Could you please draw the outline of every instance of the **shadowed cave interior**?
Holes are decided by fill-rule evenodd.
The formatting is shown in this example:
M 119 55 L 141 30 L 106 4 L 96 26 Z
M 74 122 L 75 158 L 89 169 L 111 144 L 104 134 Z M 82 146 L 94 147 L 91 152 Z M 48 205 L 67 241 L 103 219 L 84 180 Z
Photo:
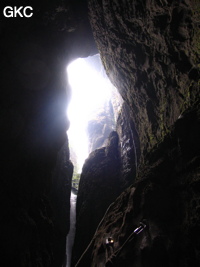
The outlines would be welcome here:
M 1 87 L 0 110 L 1 173 L 0 200 L 1 206 L 0 231 L 0 244 L 1 248 L 0 267 L 67 267 L 66 240 L 70 226 L 70 198 L 73 174 L 76 170 L 70 158 L 68 134 L 70 123 L 66 113 L 71 97 L 70 80 L 65 69 L 74 61 L 98 55 L 107 76 L 122 98 L 116 117 L 114 114 L 115 125 L 111 124 L 109 132 L 101 119 L 101 126 L 97 132 L 94 119 L 88 126 L 90 134 L 90 153 L 83 166 L 77 194 L 75 238 L 71 256 L 71 267 L 99 267 L 103 266 L 130 267 L 198 267 L 200 263 L 200 136 L 199 66 L 200 62 L 200 5 L 198 0 L 151 0 L 133 1 L 89 0 L 15 1 L 11 0 L 7 4 L 11 6 L 33 6 L 33 16 L 29 18 L 5 18 L 2 12 L 0 29 Z M 104 119 L 110 119 L 105 113 Z M 101 133 L 107 133 L 104 139 Z M 1 3 L 2 11 L 5 6 Z

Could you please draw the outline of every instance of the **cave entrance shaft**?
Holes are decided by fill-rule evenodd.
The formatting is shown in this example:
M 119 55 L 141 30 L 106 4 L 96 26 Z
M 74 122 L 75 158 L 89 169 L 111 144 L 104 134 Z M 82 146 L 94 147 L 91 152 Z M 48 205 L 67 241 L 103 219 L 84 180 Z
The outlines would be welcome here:
M 79 58 L 70 63 L 67 67 L 67 72 L 71 94 L 70 101 L 67 111 L 67 115 L 70 121 L 70 126 L 68 132 L 67 131 L 69 141 L 70 155 L 71 160 L 74 166 L 73 185 L 76 189 L 79 179 L 83 164 L 89 153 L 96 149 L 106 145 L 106 140 L 110 132 L 115 129 L 115 125 L 118 111 L 119 111 L 119 95 L 115 87 L 112 85 L 107 76 L 102 65 L 99 54 L 86 58 Z

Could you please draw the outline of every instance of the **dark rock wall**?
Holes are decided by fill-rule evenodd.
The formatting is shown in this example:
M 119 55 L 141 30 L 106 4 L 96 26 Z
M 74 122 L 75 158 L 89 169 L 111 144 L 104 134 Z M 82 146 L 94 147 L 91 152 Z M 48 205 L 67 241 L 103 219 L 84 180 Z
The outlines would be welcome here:
M 131 117 L 130 109 L 126 103 L 124 102 L 123 104 L 117 120 L 116 130 L 119 136 L 119 141 L 120 139 L 119 146 L 121 162 L 120 170 L 121 174 L 121 188 L 124 189 L 128 187 L 135 179 L 138 166 L 140 157 L 140 144 L 138 135 L 133 121 Z
M 142 157 L 147 152 L 167 133 L 168 127 L 174 123 L 185 108 L 195 101 L 195 97 L 199 89 L 197 84 L 198 76 L 198 63 L 197 52 L 198 44 L 195 45 L 196 39 L 194 32 L 197 32 L 198 22 L 197 15 L 193 16 L 196 11 L 199 7 L 197 1 L 164 1 L 158 0 L 149 1 L 145 0 L 141 1 L 103 1 L 89 0 L 90 20 L 102 61 L 109 77 L 131 109 L 131 114 L 140 139 L 141 153 Z
M 125 102 L 122 106 L 121 111 L 118 115 L 116 130 L 110 133 L 106 146 L 99 149 L 97 149 L 90 154 L 83 167 L 82 173 L 80 178 L 79 189 L 77 197 L 76 237 L 73 252 L 73 262 L 72 267 L 78 261 L 82 254 L 89 244 L 94 234 L 96 229 L 108 207 L 124 189 L 134 182 L 136 175 L 138 160 L 140 154 L 139 147 L 139 140 L 132 120 L 130 116 L 130 110 Z M 90 259 L 88 259 L 86 265 L 90 263 Z M 96 133 L 94 132 L 94 138 Z
M 79 258 L 82 254 L 86 248 L 95 232 L 96 229 L 105 212 L 108 207 L 116 198 L 120 192 L 120 158 L 118 146 L 118 135 L 114 130 L 110 135 L 108 139 L 108 145 L 105 147 L 96 150 L 91 153 L 85 163 L 82 172 L 80 180 L 78 193 L 77 198 L 77 206 L 76 229 L 76 234 L 75 238 L 73 262 L 76 263 Z
M 50 49 L 48 43 L 44 44 L 45 38 L 40 41 L 36 40 L 35 36 L 26 36 L 26 32 L 21 37 L 17 30 L 16 33 L 4 32 L 5 38 L 1 44 L 1 59 L 4 61 L 1 64 L 3 77 L 1 79 L 1 113 L 0 117 L 1 125 L 1 191 L 1 210 L 2 214 L 1 225 L 2 232 L 1 239 L 1 251 L 3 256 L 0 260 L 2 266 L 29 266 L 51 266 L 55 259 L 55 255 L 52 249 L 55 228 L 49 194 L 52 186 L 52 172 L 55 165 L 57 153 L 66 139 L 66 131 L 68 123 L 65 114 L 66 105 L 67 101 L 65 80 L 62 63 L 56 64 L 53 49 Z
M 124 189 L 134 182 L 136 175 L 137 166 L 139 162 L 140 151 L 139 148 L 139 139 L 135 130 L 133 121 L 130 115 L 130 110 L 127 104 L 123 103 L 117 119 L 116 128 L 116 133 L 115 131 L 110 134 L 105 147 L 96 150 L 90 154 L 84 165 L 80 179 L 79 188 L 77 199 L 77 211 L 76 234 L 75 243 L 73 251 L 73 265 L 77 262 L 89 244 L 94 234 L 97 227 L 106 211 L 109 206 Z M 82 266 L 90 264 L 90 257 L 89 257 Z M 90 253 L 92 253 L 92 249 L 90 246 Z M 96 133 L 94 130 L 94 137 Z
M 62 266 L 63 262 L 66 262 L 66 235 L 69 231 L 70 225 L 70 218 L 69 214 L 70 208 L 70 204 L 71 184 L 73 172 L 73 166 L 69 158 L 69 150 L 68 143 L 67 141 L 60 150 L 58 154 L 57 159 L 56 165 L 53 172 L 52 179 L 52 185 L 51 194 L 50 198 L 52 203 L 52 210 L 55 227 L 53 247 L 56 255 L 54 263 L 55 266 Z
M 198 267 L 200 262 L 200 249 L 198 237 L 200 233 L 200 221 L 199 206 L 200 200 L 199 175 L 200 171 L 199 167 L 200 159 L 199 155 L 200 149 L 199 135 L 200 133 L 200 121 L 199 104 L 184 114 L 183 118 L 177 121 L 170 134 L 166 136 L 164 141 L 154 148 L 146 157 L 146 163 L 141 167 L 137 177 L 138 181 L 124 191 L 108 209 L 96 231 L 94 236 L 90 242 L 90 245 L 79 260 L 76 266 L 131 266 L 145 267 L 162 266 L 191 266 Z M 143 232 L 129 240 L 125 245 L 123 245 L 144 218 L 147 224 L 147 226 Z M 114 246 L 111 248 L 106 245 L 106 240 L 110 235 L 114 240 Z
M 49 2 L 43 1 L 25 1 L 13 1 L 1 2 L 0 53 L 1 92 L 0 103 L 0 146 L 1 150 L 0 189 L 1 216 L 0 223 L 1 232 L 0 237 L 0 246 L 1 252 L 0 265 L 6 267 L 16 266 L 23 267 L 57 267 L 62 266 L 65 256 L 65 240 L 69 226 L 69 197 L 72 168 L 69 158 L 68 144 L 62 147 L 66 141 L 66 131 L 69 125 L 66 114 L 69 92 L 67 85 L 66 66 L 73 58 L 93 54 L 96 49 L 86 14 L 78 13 L 73 6 L 78 3 L 81 10 L 83 10 L 81 3 L 74 1 L 71 7 L 71 1 L 53 1 Z M 3 18 L 3 9 L 6 5 L 15 6 L 25 6 L 29 5 L 33 7 L 33 16 L 29 18 Z
M 200 9 L 198 1 L 129 1 L 89 0 L 89 7 L 90 20 L 96 42 L 105 68 L 109 77 L 120 93 L 125 101 L 118 119 L 117 131 L 119 138 L 120 169 L 119 176 L 114 178 L 120 181 L 120 190 L 135 181 L 132 185 L 119 196 L 111 205 L 102 220 L 90 242 L 85 243 L 85 250 L 74 266 L 136 266 L 140 267 L 163 266 L 198 266 L 200 262 L 200 256 L 199 243 L 196 237 L 199 233 L 200 226 L 199 205 L 199 154 L 200 150 L 199 135 L 199 52 L 199 13 Z M 147 220 L 147 227 L 145 231 L 122 246 L 143 218 Z M 91 194 L 89 183 L 86 187 L 86 178 L 93 183 L 100 185 L 94 178 L 92 172 L 86 177 L 83 170 L 83 184 L 80 183 L 80 190 L 84 189 L 85 194 Z M 77 233 L 76 240 L 83 240 L 89 231 L 84 232 L 84 227 L 80 228 L 80 222 L 77 221 Z M 113 247 L 106 247 L 106 239 L 111 235 L 115 241 Z M 95 212 L 92 216 L 99 215 L 98 211 L 94 206 L 87 209 L 87 214 Z M 84 206 L 81 200 L 77 208 L 78 216 L 80 211 L 83 218 Z M 98 194 L 104 194 L 99 185 L 95 192 L 99 197 L 95 203 L 103 198 Z M 77 242 L 73 253 L 77 254 Z M 91 220 L 85 216 L 86 224 Z M 95 195 L 88 202 L 97 199 Z M 101 164 L 101 160 L 96 160 L 96 164 Z

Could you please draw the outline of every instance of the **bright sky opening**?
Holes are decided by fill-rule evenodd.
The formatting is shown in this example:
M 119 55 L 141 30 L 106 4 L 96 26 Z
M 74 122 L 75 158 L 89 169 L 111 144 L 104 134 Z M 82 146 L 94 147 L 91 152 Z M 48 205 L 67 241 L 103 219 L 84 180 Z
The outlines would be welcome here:
M 98 110 L 104 106 L 105 101 L 108 101 L 111 97 L 111 91 L 113 87 L 105 74 L 103 76 L 103 71 L 98 71 L 94 68 L 94 64 L 91 64 L 91 59 L 87 58 L 79 58 L 71 63 L 67 68 L 68 77 L 71 88 L 71 99 L 70 103 L 68 107 L 67 114 L 70 121 L 70 127 L 68 131 L 69 143 L 70 147 L 72 147 L 74 152 L 76 153 L 77 161 L 78 172 L 81 172 L 82 166 L 85 160 L 88 156 L 88 140 L 86 132 L 87 123 L 98 111 Z

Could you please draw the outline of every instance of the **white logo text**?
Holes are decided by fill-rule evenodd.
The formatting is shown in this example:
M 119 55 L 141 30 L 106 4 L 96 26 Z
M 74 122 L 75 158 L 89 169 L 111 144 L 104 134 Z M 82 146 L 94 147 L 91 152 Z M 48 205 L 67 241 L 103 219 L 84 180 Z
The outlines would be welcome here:
M 19 7 L 13 6 L 15 7 L 7 6 L 3 9 L 3 12 L 4 16 L 8 18 L 13 17 L 24 17 L 28 18 L 32 17 L 33 13 L 33 8 L 30 6 L 22 7 L 24 6 Z

